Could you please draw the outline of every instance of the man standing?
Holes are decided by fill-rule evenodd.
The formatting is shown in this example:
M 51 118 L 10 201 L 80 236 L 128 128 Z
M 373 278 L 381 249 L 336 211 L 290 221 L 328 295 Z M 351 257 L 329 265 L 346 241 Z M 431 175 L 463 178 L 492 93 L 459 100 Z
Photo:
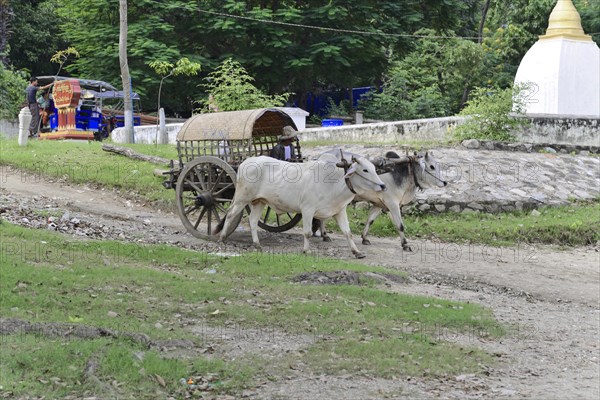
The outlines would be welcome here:
M 53 83 L 47 85 L 40 88 L 38 86 L 38 81 L 36 77 L 30 77 L 30 85 L 26 89 L 26 97 L 29 109 L 32 117 L 31 122 L 29 128 L 29 137 L 37 137 L 40 124 L 40 111 L 39 106 L 37 100 L 37 91 L 41 89 L 46 89 L 50 87 Z

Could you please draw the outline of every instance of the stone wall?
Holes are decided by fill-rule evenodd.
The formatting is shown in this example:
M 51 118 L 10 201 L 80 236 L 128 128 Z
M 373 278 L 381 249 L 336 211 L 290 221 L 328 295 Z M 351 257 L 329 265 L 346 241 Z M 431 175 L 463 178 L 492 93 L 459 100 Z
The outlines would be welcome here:
M 464 118 L 458 117 L 437 118 L 394 122 L 384 122 L 367 124 L 314 128 L 304 130 L 301 135 L 302 140 L 311 141 L 329 141 L 337 143 L 352 142 L 399 143 L 410 141 L 424 141 L 443 142 L 451 139 L 449 132 L 451 128 L 464 122 Z M 523 118 L 529 120 L 531 126 L 514 131 L 518 142 L 542 144 L 558 144 L 578 146 L 600 146 L 600 118 L 588 118 L 564 116 L 542 115 L 531 115 Z
M 464 118 L 456 117 L 446 117 L 442 118 L 438 118 L 391 122 L 385 122 L 355 125 L 349 125 L 321 128 L 313 128 L 307 129 L 301 132 L 301 140 L 308 141 L 330 141 L 335 143 L 354 142 L 393 143 L 411 141 L 442 141 L 446 140 L 447 134 L 452 127 L 462 122 Z
M 519 141 L 530 143 L 559 144 L 586 146 L 600 146 L 600 118 L 588 117 L 588 118 L 568 116 L 540 115 L 529 115 L 523 119 L 530 121 L 531 125 L 525 129 L 521 129 L 516 133 Z

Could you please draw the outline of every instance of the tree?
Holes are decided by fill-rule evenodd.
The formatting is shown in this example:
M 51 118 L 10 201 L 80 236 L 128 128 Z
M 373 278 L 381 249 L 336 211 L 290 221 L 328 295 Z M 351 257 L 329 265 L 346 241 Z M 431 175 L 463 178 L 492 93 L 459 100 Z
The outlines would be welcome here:
M 219 111 L 230 111 L 268 107 L 283 106 L 289 96 L 289 93 L 269 96 L 254 86 L 252 83 L 254 79 L 240 63 L 229 58 L 224 61 L 219 67 L 209 74 L 206 80 L 205 88 L 214 98 L 215 103 L 218 104 Z M 208 107 L 208 102 L 203 100 L 206 110 Z
M 127 17 L 127 0 L 119 0 L 120 25 L 119 46 L 119 61 L 123 88 L 124 100 L 124 119 L 125 139 L 126 143 L 133 143 L 134 138 L 133 125 L 133 109 L 131 95 L 132 90 L 127 57 L 127 38 L 128 34 Z
M 10 0 L 0 0 L 0 64 L 4 66 L 8 65 L 8 39 L 10 36 L 10 32 L 9 28 L 11 19 L 14 17 L 14 14 L 11 7 Z
M 192 61 L 202 63 L 202 58 L 195 55 L 195 51 L 185 52 L 191 48 L 191 42 L 203 42 L 202 37 L 189 35 L 189 20 L 195 16 L 189 5 L 198 2 L 186 0 L 171 0 L 167 2 L 142 0 L 128 3 L 128 65 L 132 82 L 136 92 L 148 100 L 145 104 L 156 104 L 158 88 L 153 77 L 154 72 L 147 64 L 153 60 L 176 60 L 186 57 Z M 61 0 L 59 12 L 64 21 L 61 27 L 72 44 L 78 48 L 83 57 L 68 67 L 68 71 L 79 76 L 102 80 L 118 85 L 121 80 L 119 64 L 119 12 L 117 0 Z M 201 90 L 193 86 L 189 86 L 185 80 L 180 77 L 172 81 L 174 95 L 162 101 L 164 106 L 181 112 L 186 110 L 191 113 L 191 103 L 188 98 L 200 96 Z
M 414 39 L 395 35 L 411 34 L 420 28 L 432 24 L 442 31 L 459 30 L 468 19 L 466 31 L 475 34 L 479 20 L 473 16 L 479 11 L 479 0 L 436 0 L 381 2 L 373 0 L 333 0 L 326 2 L 311 0 L 294 1 L 280 0 L 208 0 L 201 2 L 189 0 L 172 0 L 168 2 L 142 0 L 130 3 L 129 14 L 130 45 L 129 52 L 130 72 L 137 91 L 156 105 L 157 91 L 147 60 L 171 60 L 186 57 L 201 64 L 206 74 L 228 58 L 236 59 L 256 80 L 254 85 L 267 93 L 296 92 L 298 97 L 314 88 L 331 86 L 342 88 L 377 83 L 393 55 L 403 56 L 412 50 Z M 65 22 L 61 26 L 66 36 L 80 51 L 83 57 L 68 68 L 70 72 L 111 82 L 118 78 L 116 55 L 117 30 L 114 0 L 61 0 L 60 13 Z M 173 79 L 170 85 L 177 94 L 161 101 L 165 107 L 180 110 L 188 106 L 188 99 L 205 96 L 201 89 L 188 85 L 185 79 Z M 366 31 L 373 35 L 353 33 L 347 30 Z M 324 27 L 314 30 L 304 26 Z
M 484 63 L 484 52 L 481 46 L 472 41 L 456 38 L 439 40 L 434 30 L 422 30 L 417 33 L 423 37 L 418 42 L 414 51 L 392 65 L 386 74 L 382 92 L 371 95 L 366 104 L 365 115 L 372 118 L 383 119 L 408 119 L 438 117 L 452 115 L 460 111 L 465 101 L 464 93 L 474 87 L 482 84 Z
M 60 75 L 61 70 L 71 55 L 72 56 L 79 59 L 80 55 L 79 52 L 73 47 L 68 47 L 67 49 L 58 51 L 52 56 L 50 60 L 51 62 L 60 64 L 58 70 L 54 75 L 56 76 Z
M 27 80 L 23 72 L 15 71 L 5 68 L 0 62 L 0 119 L 5 119 L 12 120 L 16 119 L 24 101 L 24 95 L 27 84 Z
M 158 92 L 158 104 L 157 109 L 161 108 L 160 104 L 161 92 L 164 80 L 172 76 L 186 75 L 185 76 L 197 75 L 201 69 L 201 65 L 198 63 L 192 62 L 187 58 L 185 57 L 177 61 L 175 65 L 167 61 L 153 61 L 147 64 L 158 74 L 161 75 L 161 79 Z
M 160 136 L 159 133 L 159 129 L 157 129 L 157 134 L 156 143 L 166 144 L 168 140 L 166 131 L 164 128 L 164 111 L 161 107 L 160 103 L 162 87 L 164 80 L 172 76 L 186 75 L 185 76 L 197 75 L 201 68 L 201 64 L 192 62 L 187 58 L 183 58 L 178 60 L 175 65 L 167 61 L 154 61 L 149 63 L 149 66 L 155 70 L 158 74 L 162 76 L 159 87 L 158 94 L 158 106 L 157 106 L 159 118 L 160 126 Z
M 17 69 L 24 69 L 35 75 L 53 75 L 56 70 L 49 60 L 56 51 L 68 47 L 68 43 L 64 39 L 61 34 L 62 19 L 57 13 L 59 0 L 10 0 L 10 6 L 14 15 L 7 36 L 2 35 L 2 39 L 8 39 L 8 60 Z

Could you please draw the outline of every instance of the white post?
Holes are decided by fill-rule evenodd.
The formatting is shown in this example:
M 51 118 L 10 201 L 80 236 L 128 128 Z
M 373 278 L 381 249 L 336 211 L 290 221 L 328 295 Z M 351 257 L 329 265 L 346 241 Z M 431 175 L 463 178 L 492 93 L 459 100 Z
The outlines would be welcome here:
M 30 110 L 26 107 L 21 109 L 19 116 L 19 131 L 18 142 L 19 146 L 26 146 L 27 144 L 29 132 L 29 127 L 32 117 Z
M 356 111 L 355 118 L 355 124 L 363 124 L 363 112 L 361 111 Z
M 158 144 L 168 144 L 168 138 L 166 128 L 165 115 L 164 108 L 160 108 L 159 111 L 159 129 Z

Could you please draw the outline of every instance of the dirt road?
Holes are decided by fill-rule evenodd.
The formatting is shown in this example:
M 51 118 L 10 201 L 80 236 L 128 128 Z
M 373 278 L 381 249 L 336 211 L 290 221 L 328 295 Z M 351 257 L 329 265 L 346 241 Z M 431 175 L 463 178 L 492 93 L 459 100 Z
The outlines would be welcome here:
M 498 320 L 520 327 L 519 332 L 495 341 L 457 335 L 443 340 L 454 340 L 476 346 L 498 355 L 501 365 L 484 376 L 461 376 L 443 380 L 407 379 L 389 380 L 345 376 L 331 377 L 315 376 L 305 372 L 290 375 L 286 380 L 266 384 L 250 395 L 256 398 L 308 399 L 325 398 L 373 399 L 380 398 L 485 398 L 590 399 L 599 397 L 600 327 L 600 255 L 598 246 L 572 249 L 565 251 L 546 246 L 523 246 L 502 249 L 476 245 L 464 245 L 409 239 L 415 250 L 411 253 L 403 252 L 396 239 L 373 238 L 371 246 L 358 246 L 368 254 L 365 260 L 354 260 L 343 238 L 334 234 L 332 243 L 324 243 L 314 238 L 315 258 L 334 257 L 398 269 L 410 273 L 411 284 L 392 285 L 390 290 L 478 303 L 492 309 Z M 186 234 L 177 216 L 126 198 L 119 193 L 85 186 L 75 186 L 25 174 L 14 170 L 6 170 L 0 178 L 0 205 L 5 219 L 28 226 L 36 226 L 33 210 L 54 210 L 82 221 L 88 230 L 78 235 L 153 243 L 165 243 L 208 251 L 242 252 L 252 249 L 249 231 L 242 225 L 226 245 L 200 241 Z M 261 242 L 266 251 L 282 252 L 301 249 L 302 241 L 299 228 L 282 234 L 261 232 Z

